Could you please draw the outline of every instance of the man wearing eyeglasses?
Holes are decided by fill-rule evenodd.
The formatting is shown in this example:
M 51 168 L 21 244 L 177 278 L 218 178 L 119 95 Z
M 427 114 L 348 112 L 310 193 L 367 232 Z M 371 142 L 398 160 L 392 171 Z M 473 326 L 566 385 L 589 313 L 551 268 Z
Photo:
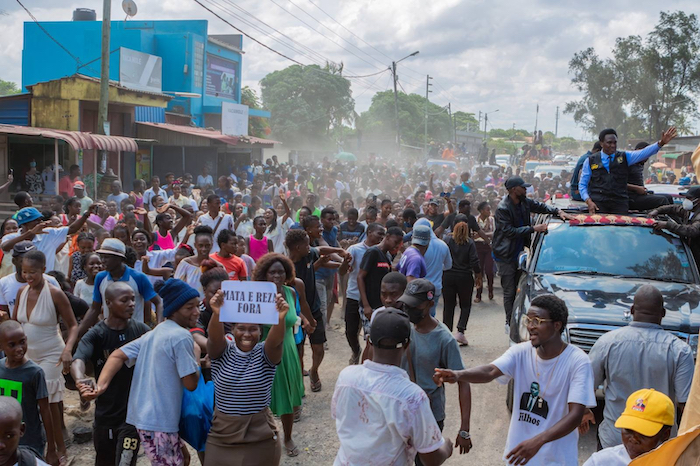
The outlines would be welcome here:
M 534 298 L 523 320 L 530 335 L 530 341 L 515 345 L 491 364 L 458 371 L 436 368 L 433 378 L 437 385 L 447 382 L 487 383 L 497 379 L 503 384 L 513 378 L 515 402 L 512 415 L 503 460 L 511 464 L 546 465 L 555 464 L 569 466 L 578 466 L 578 427 L 586 408 L 596 404 L 590 360 L 582 350 L 563 341 L 561 336 L 568 319 L 568 311 L 564 302 L 550 293 Z

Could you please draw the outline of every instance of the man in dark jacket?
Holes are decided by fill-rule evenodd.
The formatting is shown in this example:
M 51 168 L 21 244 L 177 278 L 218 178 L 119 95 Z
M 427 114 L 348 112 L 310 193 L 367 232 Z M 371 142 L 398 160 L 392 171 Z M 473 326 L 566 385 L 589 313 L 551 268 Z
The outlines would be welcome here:
M 509 333 L 509 326 L 516 293 L 516 289 L 520 276 L 520 271 L 518 265 L 518 256 L 530 242 L 530 235 L 534 232 L 545 232 L 548 224 L 531 225 L 531 212 L 545 214 L 558 215 L 564 220 L 573 218 L 561 210 L 532 200 L 526 197 L 526 188 L 531 186 L 521 178 L 513 176 L 507 179 L 505 183 L 508 194 L 499 204 L 495 216 L 495 230 L 492 243 L 493 253 L 501 280 L 504 297 L 504 305 L 506 316 L 506 333 Z
M 685 194 L 686 198 L 682 205 L 675 204 L 671 205 L 663 205 L 650 212 L 648 216 L 655 217 L 665 214 L 670 216 L 672 220 L 666 221 L 658 221 L 654 224 L 654 228 L 658 230 L 665 229 L 686 239 L 689 244 L 697 262 L 700 258 L 700 187 L 696 186 L 689 189 Z
M 665 205 L 671 204 L 674 202 L 666 196 L 653 194 L 647 191 L 644 185 L 644 162 L 640 162 L 629 167 L 628 184 L 629 206 L 629 210 L 646 211 Z M 636 145 L 635 150 L 640 150 L 650 145 L 646 142 L 641 142 Z
M 581 156 L 577 162 L 573 171 L 572 176 L 570 183 L 570 193 L 573 200 L 580 201 L 584 201 L 581 197 L 579 189 L 579 185 L 580 173 L 584 163 L 592 154 L 601 151 L 601 146 L 599 141 L 596 141 L 593 146 L 593 148 L 586 153 Z

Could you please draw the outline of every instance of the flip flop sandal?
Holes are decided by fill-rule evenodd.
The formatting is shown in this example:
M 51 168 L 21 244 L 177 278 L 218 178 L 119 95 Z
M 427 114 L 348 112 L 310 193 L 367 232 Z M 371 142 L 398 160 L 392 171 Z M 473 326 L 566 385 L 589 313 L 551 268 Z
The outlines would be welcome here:
M 310 377 L 310 383 L 311 391 L 314 392 L 320 392 L 322 388 L 322 384 L 320 380 L 321 379 L 319 379 L 315 381 Z
M 304 377 L 308 377 L 309 375 L 309 371 L 307 370 L 303 370 L 302 373 Z
M 298 456 L 300 452 L 296 446 L 294 446 L 294 447 L 290 449 L 285 447 L 286 455 L 289 457 L 294 457 Z

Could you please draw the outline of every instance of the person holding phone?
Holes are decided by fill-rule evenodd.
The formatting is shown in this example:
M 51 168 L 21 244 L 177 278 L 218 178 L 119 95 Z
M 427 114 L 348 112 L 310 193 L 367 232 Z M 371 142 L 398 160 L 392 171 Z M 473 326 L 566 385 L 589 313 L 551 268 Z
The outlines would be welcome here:
M 90 330 L 80 341 L 71 366 L 71 374 L 76 382 L 81 395 L 94 391 L 94 380 L 85 378 L 86 362 L 91 361 L 98 379 L 106 361 L 105 354 L 109 354 L 126 344 L 137 339 L 151 329 L 145 323 L 131 319 L 135 309 L 135 293 L 126 282 L 113 282 L 106 289 L 105 298 L 106 304 L 109 309 L 109 315 Z M 96 456 L 95 465 L 100 466 L 114 466 L 116 460 L 121 465 L 135 465 L 140 441 L 135 426 L 126 423 L 128 400 L 134 368 L 122 365 L 107 389 L 96 401 L 93 439 Z

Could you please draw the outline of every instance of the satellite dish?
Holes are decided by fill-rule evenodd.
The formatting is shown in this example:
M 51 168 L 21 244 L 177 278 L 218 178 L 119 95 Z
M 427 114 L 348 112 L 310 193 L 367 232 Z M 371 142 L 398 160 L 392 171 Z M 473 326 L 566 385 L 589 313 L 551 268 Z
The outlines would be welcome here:
M 124 12 L 125 12 L 128 17 L 132 17 L 136 15 L 138 10 L 136 4 L 133 0 L 123 0 L 122 3 L 122 7 Z

